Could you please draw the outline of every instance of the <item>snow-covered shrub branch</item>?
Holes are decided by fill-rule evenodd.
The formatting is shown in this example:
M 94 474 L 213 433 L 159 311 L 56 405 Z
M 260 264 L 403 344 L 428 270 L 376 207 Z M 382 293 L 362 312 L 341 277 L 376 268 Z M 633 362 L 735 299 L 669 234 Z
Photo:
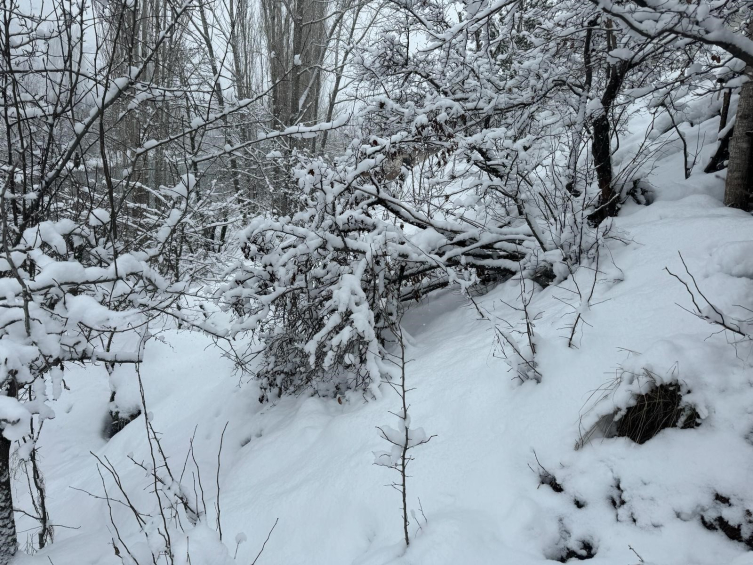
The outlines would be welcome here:
M 468 222 L 452 214 L 427 214 L 390 195 L 389 189 L 378 177 L 388 142 L 356 147 L 348 161 L 332 166 L 320 160 L 308 162 L 296 171 L 303 194 L 302 210 L 291 217 L 259 217 L 240 235 L 245 258 L 232 268 L 233 278 L 218 292 L 223 302 L 239 316 L 230 333 L 257 331 L 266 344 L 263 390 L 288 393 L 311 385 L 320 393 L 328 395 L 347 387 L 368 388 L 376 395 L 381 373 L 381 332 L 398 302 L 418 298 L 431 290 L 456 283 L 465 288 L 477 281 L 477 271 L 513 273 L 523 259 L 532 261 L 538 247 L 525 221 L 491 225 L 482 230 L 477 222 Z
M 637 0 L 625 3 L 621 3 L 610 0 L 592 0 L 592 3 L 614 18 L 630 31 L 647 38 L 675 36 L 685 38 L 705 45 L 718 46 L 749 65 L 753 65 L 753 39 L 747 37 L 744 30 L 739 27 L 741 11 L 745 11 L 744 2 L 700 2 L 696 5 L 677 1 L 668 2 L 660 0 Z
M 576 2 L 554 5 L 536 4 L 520 14 L 513 3 L 501 3 L 456 22 L 431 3 L 393 7 L 408 22 L 358 50 L 357 79 L 366 95 L 352 122 L 358 134 L 346 151 L 335 159 L 303 158 L 295 173 L 301 196 L 295 214 L 257 217 L 239 236 L 245 257 L 228 271 L 229 281 L 217 295 L 238 316 L 230 334 L 254 330 L 265 346 L 260 372 L 264 394 L 291 392 L 310 386 L 323 395 L 347 387 L 376 389 L 380 376 L 382 312 L 393 312 L 398 301 L 415 299 L 456 281 L 466 288 L 479 280 L 497 280 L 517 273 L 545 285 L 567 278 L 582 260 L 593 260 L 598 240 L 596 225 L 619 209 L 643 163 L 643 155 L 620 166 L 613 162 L 611 144 L 625 126 L 627 102 L 651 94 L 667 82 L 659 75 L 677 77 L 683 63 L 670 59 L 665 43 L 622 35 L 615 28 L 602 29 L 599 10 Z M 417 32 L 427 39 L 424 48 L 411 50 L 409 37 Z

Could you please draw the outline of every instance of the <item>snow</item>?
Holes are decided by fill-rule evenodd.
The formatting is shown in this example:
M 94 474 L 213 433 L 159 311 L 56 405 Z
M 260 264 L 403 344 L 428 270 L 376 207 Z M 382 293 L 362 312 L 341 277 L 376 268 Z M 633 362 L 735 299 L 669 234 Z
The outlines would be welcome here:
M 0 396 L 0 425 L 4 438 L 11 440 L 18 440 L 28 433 L 29 423 L 31 418 L 31 414 L 28 409 L 21 404 L 17 399 L 6 396 Z
M 137 375 L 135 370 L 132 366 L 126 365 L 114 366 L 113 372 L 109 376 L 109 384 L 111 392 L 114 393 L 113 399 L 109 405 L 109 411 L 117 414 L 121 417 L 128 417 L 138 414 L 141 408 L 141 398 Z
M 158 141 L 154 139 L 150 139 L 146 141 L 145 141 L 142 146 L 137 150 L 140 152 L 145 152 L 152 149 L 158 145 Z
M 411 239 L 411 241 L 415 246 L 423 251 L 427 251 L 431 249 L 435 249 L 446 242 L 446 238 L 432 228 L 428 228 L 415 234 Z
M 635 54 L 631 49 L 619 48 L 609 51 L 608 56 L 608 60 L 612 63 L 619 61 L 627 61 L 631 59 Z
M 164 487 L 172 495 L 205 500 L 206 514 L 173 533 L 174 562 L 183 565 L 251 564 L 264 546 L 259 563 L 343 565 L 544 564 L 593 548 L 592 565 L 753 565 L 752 551 L 703 525 L 702 516 L 716 510 L 729 521 L 745 521 L 744 509 L 753 509 L 753 376 L 751 343 L 715 326 L 719 310 L 748 332 L 753 304 L 753 223 L 751 215 L 722 206 L 723 175 L 700 173 L 714 146 L 718 118 L 684 130 L 689 146 L 703 145 L 693 174 L 685 181 L 675 131 L 658 132 L 659 159 L 644 171 L 654 199 L 648 207 L 630 203 L 608 225 L 612 237 L 604 240 L 598 272 L 588 264 L 571 274 L 559 249 L 541 254 L 555 268 L 555 284 L 545 288 L 515 277 L 472 299 L 453 287 L 431 294 L 405 316 L 410 419 L 384 375 L 362 284 L 365 263 L 339 279 L 327 300 L 327 326 L 303 348 L 313 358 L 324 333 L 346 319 L 352 322 L 330 341 L 336 347 L 356 333 L 371 345 L 365 367 L 374 376 L 373 397 L 349 391 L 330 398 L 302 394 L 259 403 L 259 383 L 239 373 L 210 337 L 154 322 L 142 365 L 56 368 L 49 383 L 55 419 L 46 421 L 38 443 L 52 521 L 57 524 L 55 543 L 34 555 L 19 555 L 14 565 L 117 565 L 112 519 L 140 562 L 147 563 L 162 540 L 143 536 L 157 528 L 146 417 L 156 431 L 173 469 L 180 471 L 192 447 L 197 466 Z M 656 385 L 676 385 L 701 424 L 695 429 L 668 428 L 641 445 L 600 428 L 600 423 L 622 415 Z M 41 270 L 31 289 L 107 277 L 112 268 L 85 268 L 78 263 L 53 260 L 47 253 L 65 253 L 73 225 L 47 222 L 23 235 L 30 256 Z M 411 546 L 403 547 L 399 496 L 390 486 L 405 438 L 405 425 L 412 459 L 408 481 Z M 94 456 L 113 465 L 134 503 L 152 516 L 148 524 L 137 524 L 127 509 L 115 503 L 112 512 L 101 498 L 103 483 L 114 494 L 115 481 L 99 469 Z M 91 296 L 65 294 L 68 323 L 111 326 L 113 314 Z M 4 437 L 16 440 L 28 432 L 31 406 L 0 395 L 0 416 Z M 156 238 L 162 243 L 184 218 L 195 179 L 187 174 L 176 186 L 164 190 L 175 206 Z M 408 242 L 423 254 L 447 242 L 435 228 L 413 231 Z M 628 162 L 646 128 L 634 123 L 614 157 L 617 168 Z M 0 353 L 12 363 L 31 363 L 38 353 L 34 346 L 0 343 Z M 111 439 L 104 439 L 110 411 L 137 417 Z M 526 322 L 519 308 L 521 290 L 531 297 L 528 306 L 536 354 L 520 329 Z M 339 121 L 312 127 L 299 126 L 265 135 L 310 134 L 345 124 Z M 117 262 L 123 272 L 146 273 L 149 268 L 126 253 Z M 518 348 L 503 359 L 495 336 L 501 334 Z M 470 18 L 496 8 L 480 1 L 467 4 Z M 23 483 L 15 482 L 17 506 L 31 508 Z M 91 211 L 90 227 L 111 221 L 105 209 Z M 20 292 L 14 279 L 5 278 L 0 291 L 12 298 Z M 702 306 L 696 313 L 689 290 L 671 272 L 687 282 Z M 18 512 L 19 532 L 35 524 Z M 377 158 L 364 160 L 354 176 L 377 164 Z M 583 318 L 569 347 L 570 330 L 578 314 Z M 594 287 L 591 301 L 579 297 L 580 289 Z M 10 259 L 18 265 L 27 255 L 14 250 Z M 314 249 L 322 243 L 311 237 L 301 245 Z M 609 56 L 624 59 L 632 55 L 618 49 Z M 201 495 L 192 491 L 201 470 Z M 108 360 L 108 352 L 98 351 L 91 357 Z M 141 377 L 148 407 L 142 406 Z
M 35 228 L 29 228 L 24 233 L 23 239 L 26 244 L 37 247 L 42 243 L 47 243 L 56 253 L 63 254 L 66 252 L 67 246 L 63 237 L 73 232 L 76 228 L 75 223 L 70 220 L 63 220 L 56 222 L 46 221 L 41 223 Z
M 25 259 L 25 254 L 17 251 L 10 252 L 10 259 L 14 265 L 21 265 Z M 0 256 L 0 271 L 8 271 L 12 268 L 6 256 Z
M 659 197 L 652 206 L 631 208 L 613 223 L 622 240 L 607 243 L 613 261 L 604 265 L 575 348 L 568 348 L 562 328 L 570 313 L 572 280 L 536 293 L 530 307 L 535 316 L 541 384 L 520 384 L 494 354 L 491 329 L 503 319 L 514 323 L 519 315 L 504 304 L 514 302 L 520 286 L 513 280 L 475 299 L 486 320 L 458 292 L 442 291 L 409 313 L 404 325 L 411 337 L 407 369 L 412 419 L 437 437 L 413 453 L 407 502 L 416 515 L 410 527 L 413 540 L 407 553 L 402 546 L 398 494 L 386 486 L 393 478 L 389 470 L 371 464 L 384 445 L 376 426 L 402 442 L 399 430 L 383 427 L 400 405 L 396 394 L 382 384 L 383 398 L 365 403 L 361 395 L 348 393 L 339 400 L 309 397 L 285 398 L 260 406 L 256 385 L 234 378 L 231 366 L 203 335 L 169 330 L 148 345 L 142 371 L 153 422 L 170 454 L 182 461 L 193 431 L 210 508 L 217 497 L 213 477 L 221 429 L 228 423 L 222 456 L 220 503 L 226 542 L 221 545 L 213 528 L 214 514 L 175 543 L 181 548 L 191 547 L 191 563 L 227 565 L 237 545 L 239 563 L 251 563 L 276 520 L 280 519 L 258 563 L 314 564 L 539 564 L 588 539 L 598 553 L 591 564 L 637 563 L 632 547 L 648 562 L 663 565 L 740 565 L 751 562 L 743 547 L 702 526 L 698 515 L 712 504 L 714 492 L 738 494 L 749 508 L 753 500 L 748 484 L 753 452 L 747 436 L 753 427 L 753 378 L 743 345 L 736 350 L 707 323 L 688 314 L 689 299 L 683 287 L 663 270 L 681 271 L 678 250 L 711 296 L 721 297 L 730 279 L 750 277 L 753 224 L 747 214 L 726 208 L 699 188 L 678 199 L 669 178 L 676 178 L 677 163 L 669 156 L 651 178 Z M 99 492 L 96 466 L 88 451 L 110 459 L 141 500 L 145 474 L 127 463 L 127 452 L 139 461 L 147 456 L 142 415 L 106 443 L 92 414 L 106 415 L 109 395 L 106 373 L 102 366 L 68 371 L 57 419 L 47 424 L 40 442 L 53 519 L 79 530 L 58 529 L 55 545 L 33 557 L 20 557 L 19 564 L 46 563 L 48 555 L 57 565 L 120 562 L 112 552 L 109 520 L 104 503 L 68 486 Z M 666 382 L 682 382 L 703 421 L 696 430 L 667 429 L 641 446 L 624 438 L 596 439 L 575 450 L 584 428 L 603 415 L 626 406 L 646 381 L 624 382 L 603 398 L 593 396 L 618 374 L 648 368 Z M 564 493 L 539 484 L 537 461 L 555 476 Z M 351 284 L 334 301 L 342 306 L 356 300 Z M 134 386 L 134 371 L 119 371 L 117 379 Z M 577 275 L 582 284 L 592 280 L 593 273 L 582 269 Z M 124 528 L 134 539 L 138 532 L 133 526 Z M 721 274 L 728 278 L 706 286 Z M 140 402 L 132 391 L 130 405 Z
M 99 208 L 94 210 L 90 213 L 89 220 L 89 225 L 93 227 L 107 225 L 110 221 L 110 215 L 109 211 L 104 209 Z
M 734 277 L 740 277 L 753 278 L 753 242 L 749 241 L 738 241 L 725 244 L 716 248 L 713 255 L 713 261 L 717 269 L 722 272 Z

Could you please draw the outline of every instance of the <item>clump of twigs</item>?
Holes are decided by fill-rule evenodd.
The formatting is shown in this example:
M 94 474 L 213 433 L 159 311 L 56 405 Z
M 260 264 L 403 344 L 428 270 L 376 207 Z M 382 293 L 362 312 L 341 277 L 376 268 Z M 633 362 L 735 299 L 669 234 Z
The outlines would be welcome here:
M 666 268 L 667 273 L 679 281 L 685 288 L 691 299 L 693 305 L 692 309 L 681 307 L 685 310 L 697 317 L 734 335 L 735 343 L 750 340 L 751 336 L 746 330 L 745 326 L 749 323 L 749 320 L 739 320 L 730 315 L 723 312 L 721 308 L 712 303 L 701 290 L 694 275 L 690 271 L 681 253 L 677 252 L 689 281 L 685 279 Z
M 520 306 L 504 303 L 508 307 L 522 314 L 524 320 L 517 326 L 504 319 L 499 320 L 507 327 L 496 325 L 494 329 L 498 350 L 510 368 L 521 382 L 532 380 L 538 383 L 542 381 L 542 375 L 537 368 L 535 323 L 540 317 L 542 313 L 532 314 L 530 306 L 535 290 L 535 285 L 523 277 L 522 270 L 519 278 L 520 286 Z
M 144 501 L 138 493 L 127 488 L 120 471 L 108 457 L 91 453 L 96 460 L 103 493 L 99 495 L 87 491 L 83 492 L 106 503 L 113 535 L 112 544 L 115 555 L 126 565 L 175 565 L 179 563 L 191 563 L 191 530 L 208 521 L 205 485 L 194 449 L 195 428 L 180 473 L 171 466 L 158 433 L 152 423 L 152 415 L 148 410 L 141 375 L 137 364 L 136 368 L 141 396 L 141 407 L 149 450 L 147 458 L 142 460 L 128 454 L 129 461 L 145 473 L 148 483 L 145 489 L 152 497 Z M 217 535 L 212 547 L 223 552 L 227 550 L 222 532 L 220 497 L 220 467 L 226 424 L 221 436 L 217 453 L 215 519 L 213 528 Z M 125 534 L 122 519 L 116 519 L 115 508 L 126 509 L 143 542 Z M 252 565 L 258 560 L 277 524 L 276 520 Z M 246 538 L 241 532 L 235 539 L 235 555 Z
M 535 451 L 533 453 L 538 466 L 538 470 L 534 470 L 529 464 L 529 468 L 539 476 L 539 486 L 546 485 L 550 487 L 554 492 L 559 493 L 564 492 L 564 488 L 553 473 L 552 473 L 541 464 Z
M 587 267 L 593 270 L 593 279 L 590 285 L 582 287 L 578 282 L 575 272 L 569 264 L 567 266 L 570 271 L 571 277 L 575 290 L 567 289 L 578 297 L 578 305 L 573 304 L 570 300 L 555 296 L 557 300 L 564 304 L 572 310 L 571 314 L 575 316 L 572 323 L 563 327 L 567 332 L 567 340 L 569 348 L 577 348 L 576 343 L 576 336 L 580 325 L 582 331 L 583 325 L 591 325 L 585 320 L 585 315 L 590 311 L 591 307 L 601 303 L 602 302 L 594 303 L 593 300 L 600 272 L 599 268 L 600 262 L 600 246 L 598 238 L 594 245 L 594 253 L 595 257 L 593 267 Z M 584 265 L 580 268 L 586 268 Z

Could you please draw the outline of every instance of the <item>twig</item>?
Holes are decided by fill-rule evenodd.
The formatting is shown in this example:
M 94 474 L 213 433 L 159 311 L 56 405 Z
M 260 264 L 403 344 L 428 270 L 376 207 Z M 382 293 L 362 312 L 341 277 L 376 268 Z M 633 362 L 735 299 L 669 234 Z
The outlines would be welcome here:
M 251 564 L 252 565 L 256 565 L 257 561 L 262 554 L 264 550 L 266 545 L 270 538 L 279 520 L 279 518 L 277 518 L 274 523 L 265 540 L 261 548 L 255 558 Z
M 694 276 L 690 271 L 685 262 L 682 254 L 678 251 L 682 263 L 687 274 L 690 278 L 695 289 L 698 294 L 714 312 L 718 317 L 718 321 L 704 314 L 696 299 L 695 294 L 686 281 L 665 267 L 665 271 L 680 282 L 685 288 L 690 297 L 696 312 L 690 312 L 699 318 L 711 323 L 722 327 L 727 330 L 744 338 L 749 339 L 751 336 L 743 331 L 736 325 L 732 325 L 726 319 L 722 311 L 709 301 L 700 289 Z
M 631 545 L 628 545 L 629 549 L 636 555 L 641 563 L 644 563 L 644 560 Z
M 217 462 L 216 482 L 217 490 L 216 506 L 217 514 L 217 528 L 220 540 L 222 540 L 221 515 L 220 494 L 220 479 L 221 457 L 222 448 L 225 434 L 229 422 L 226 422 L 222 432 L 218 451 Z

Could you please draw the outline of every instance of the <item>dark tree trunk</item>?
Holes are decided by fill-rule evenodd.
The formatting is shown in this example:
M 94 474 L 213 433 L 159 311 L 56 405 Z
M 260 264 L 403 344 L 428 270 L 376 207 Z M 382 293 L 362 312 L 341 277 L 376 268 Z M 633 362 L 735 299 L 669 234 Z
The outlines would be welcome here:
M 619 195 L 614 192 L 612 184 L 613 178 L 613 172 L 611 158 L 611 136 L 612 126 L 609 119 L 610 113 L 619 93 L 625 77 L 630 67 L 626 60 L 609 68 L 607 85 L 601 99 L 602 107 L 602 113 L 592 121 L 593 131 L 592 151 L 599 190 L 598 208 L 590 216 L 590 221 L 597 225 L 607 218 L 615 216 L 619 208 Z
M 720 121 L 719 130 L 720 132 L 726 127 L 728 118 L 729 109 L 731 98 L 731 89 L 726 89 L 723 96 L 723 104 L 720 116 Z
M 11 484 L 10 454 L 11 442 L 0 433 L 0 565 L 8 565 L 17 551 L 17 536 L 14 518 L 13 503 Z M 17 394 L 15 382 L 11 377 L 6 395 L 16 398 Z
M 592 149 L 599 190 L 599 207 L 592 217 L 597 224 L 609 217 L 614 216 L 617 211 L 617 202 L 613 195 L 612 186 L 613 174 L 611 160 L 611 140 L 609 119 L 605 109 L 603 114 L 593 121 L 593 138 Z
M 726 163 L 729 159 L 729 147 L 730 141 L 734 133 L 734 127 L 731 127 L 719 141 L 714 155 L 712 156 L 704 170 L 705 173 L 711 173 L 721 171 L 726 167 Z
M 17 551 L 17 540 L 13 508 L 10 471 L 10 456 L 11 442 L 3 436 L 0 436 L 0 565 L 8 565 Z

